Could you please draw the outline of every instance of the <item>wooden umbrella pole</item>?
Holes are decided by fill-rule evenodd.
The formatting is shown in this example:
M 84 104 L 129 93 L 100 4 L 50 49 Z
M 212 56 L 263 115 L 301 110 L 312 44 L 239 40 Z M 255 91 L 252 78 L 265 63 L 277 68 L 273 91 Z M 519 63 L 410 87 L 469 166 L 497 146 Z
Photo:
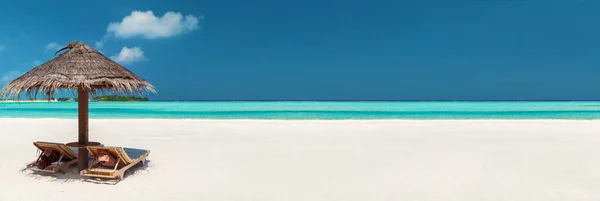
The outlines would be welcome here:
M 78 137 L 78 141 L 80 145 L 78 149 L 78 165 L 79 171 L 83 170 L 88 168 L 88 151 L 86 147 L 89 140 L 88 137 L 88 116 L 89 118 L 88 111 L 88 101 L 89 97 L 88 90 L 82 87 L 78 87 L 78 128 L 79 133 Z

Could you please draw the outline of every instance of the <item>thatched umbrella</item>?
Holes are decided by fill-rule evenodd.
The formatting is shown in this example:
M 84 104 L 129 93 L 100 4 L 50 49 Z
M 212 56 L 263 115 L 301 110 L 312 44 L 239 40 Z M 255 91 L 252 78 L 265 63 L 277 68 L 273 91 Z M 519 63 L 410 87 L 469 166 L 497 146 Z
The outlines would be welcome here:
M 18 100 L 23 91 L 29 96 L 34 96 L 39 92 L 43 93 L 49 98 L 53 97 L 54 93 L 60 89 L 77 90 L 78 96 L 78 116 L 79 138 L 77 143 L 72 143 L 69 145 L 79 147 L 79 169 L 82 170 L 88 167 L 88 152 L 85 146 L 91 144 L 88 139 L 88 104 L 89 94 L 93 95 L 102 92 L 112 91 L 113 93 L 142 94 L 146 91 L 156 93 L 153 86 L 143 79 L 137 76 L 127 69 L 106 57 L 98 51 L 90 46 L 82 42 L 74 41 L 57 51 L 55 55 L 62 50 L 69 49 L 68 51 L 49 61 L 34 68 L 30 71 L 10 82 L 2 91 L 2 96 L 6 98 L 12 97 Z

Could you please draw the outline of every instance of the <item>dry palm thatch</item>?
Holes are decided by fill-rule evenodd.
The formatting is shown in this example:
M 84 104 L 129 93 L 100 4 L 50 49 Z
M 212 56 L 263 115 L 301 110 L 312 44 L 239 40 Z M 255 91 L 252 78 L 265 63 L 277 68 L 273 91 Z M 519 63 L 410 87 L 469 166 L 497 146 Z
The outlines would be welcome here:
M 149 83 L 117 63 L 104 56 L 100 52 L 88 45 L 82 42 L 74 41 L 57 51 L 54 55 L 63 50 L 70 49 L 64 53 L 45 63 L 38 66 L 6 85 L 2 92 L 2 96 L 8 98 L 12 97 L 19 99 L 20 93 L 25 92 L 30 96 L 42 92 L 49 98 L 53 96 L 57 89 L 68 89 L 72 90 L 83 89 L 95 95 L 98 91 L 104 92 L 109 89 L 115 93 L 124 92 L 128 94 L 143 94 L 144 90 L 156 93 L 154 87 Z

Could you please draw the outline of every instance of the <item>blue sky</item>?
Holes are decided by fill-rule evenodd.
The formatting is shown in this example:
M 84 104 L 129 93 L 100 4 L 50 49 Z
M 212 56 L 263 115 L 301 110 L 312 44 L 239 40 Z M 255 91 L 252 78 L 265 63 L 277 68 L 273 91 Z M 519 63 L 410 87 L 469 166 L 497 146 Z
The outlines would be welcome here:
M 150 0 L 138 1 L 40 1 L 6 1 L 0 9 L 0 74 L 2 85 L 40 63 L 52 59 L 54 50 L 71 41 L 80 40 L 93 46 L 156 86 L 159 95 L 150 97 L 155 100 L 600 100 L 600 11 L 600 1 L 536 1 L 516 0 L 444 1 L 425 0 L 419 1 L 348 0 L 342 1 L 323 0 L 289 1 L 262 0 L 254 1 L 213 1 L 191 0 L 165 1 Z

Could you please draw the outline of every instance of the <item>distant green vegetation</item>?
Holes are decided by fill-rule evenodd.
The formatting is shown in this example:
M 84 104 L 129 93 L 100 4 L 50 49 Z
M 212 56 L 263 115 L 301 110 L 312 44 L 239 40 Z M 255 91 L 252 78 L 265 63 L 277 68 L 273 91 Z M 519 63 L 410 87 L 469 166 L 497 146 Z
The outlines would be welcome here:
M 75 101 L 76 103 L 77 99 L 78 98 L 76 98 L 60 97 L 55 99 L 58 101 L 62 102 L 66 102 Z
M 91 98 L 91 101 L 95 101 L 118 102 L 140 101 L 149 101 L 149 99 L 145 97 L 125 96 L 118 96 L 115 95 L 111 96 L 99 96 Z M 72 98 L 61 97 L 56 100 L 61 101 L 78 101 L 78 97 Z

